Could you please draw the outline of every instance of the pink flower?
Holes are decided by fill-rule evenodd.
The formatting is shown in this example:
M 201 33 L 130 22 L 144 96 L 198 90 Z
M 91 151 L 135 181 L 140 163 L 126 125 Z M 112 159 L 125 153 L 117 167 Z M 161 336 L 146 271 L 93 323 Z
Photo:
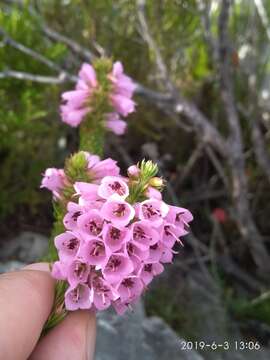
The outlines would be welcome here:
M 67 264 L 61 262 L 61 261 L 57 261 L 53 264 L 51 274 L 52 272 L 52 277 L 58 280 L 66 280 L 67 278 Z
M 78 225 L 79 230 L 88 235 L 95 237 L 101 234 L 103 227 L 104 221 L 103 219 L 97 210 L 93 209 L 82 215 L 78 217 L 77 223 Z
M 164 251 L 164 246 L 161 242 L 157 242 L 156 244 L 150 246 L 149 251 L 149 256 L 147 260 L 147 262 L 155 263 L 160 261 L 161 258 Z
M 135 111 L 135 102 L 132 100 L 120 94 L 113 94 L 115 95 L 111 95 L 111 101 L 113 106 L 117 112 L 121 115 L 125 117 L 129 115 L 131 113 Z
M 126 226 L 133 218 L 135 214 L 135 211 L 132 206 L 119 197 L 117 196 L 112 196 L 111 198 L 106 201 L 102 207 L 100 212 L 103 217 L 108 221 L 111 221 L 114 225 L 119 226 Z
M 105 124 L 107 129 L 111 130 L 111 131 L 117 135 L 122 135 L 124 134 L 126 130 L 127 124 L 124 120 L 120 119 L 119 114 L 115 112 L 113 113 L 111 113 L 107 114 L 106 118 L 106 122 Z
M 85 243 L 80 252 L 80 254 L 84 261 L 90 265 L 94 265 L 94 266 L 98 265 L 100 267 L 105 265 L 103 264 L 106 264 L 108 256 L 108 252 L 104 243 L 103 240 L 97 237 L 98 238 L 89 238 Z
M 128 98 L 132 97 L 136 87 L 135 83 L 133 82 L 131 78 L 124 74 L 123 66 L 121 62 L 118 61 L 113 64 L 112 74 L 109 77 L 110 79 L 114 85 L 114 91 L 119 94 L 121 94 Z
M 120 228 L 110 224 L 105 225 L 105 226 L 103 238 L 105 243 L 110 249 L 113 252 L 119 250 L 122 246 L 124 244 L 130 239 L 131 234 L 129 229 L 124 227 L 125 228 Z
M 60 108 L 60 112 L 62 119 L 62 121 L 73 127 L 77 127 L 81 122 L 87 113 L 90 112 L 90 108 L 88 107 L 80 108 L 76 108 L 72 107 L 68 102 L 67 104 L 61 105 Z
M 90 294 L 90 290 L 88 286 L 84 284 L 79 284 L 75 287 L 69 287 L 66 292 L 65 295 L 65 306 L 67 310 L 73 311 L 79 309 L 88 309 L 91 307 Z
M 143 250 L 137 246 L 134 242 L 131 241 L 126 244 L 126 251 L 129 257 L 133 264 L 134 269 L 134 273 L 137 274 L 137 271 L 140 269 L 142 262 L 149 258 L 149 249 L 145 249 Z
M 65 175 L 63 170 L 61 169 L 52 168 L 48 168 L 43 176 L 43 177 L 40 188 L 46 188 L 51 191 L 52 191 L 55 198 L 60 198 L 60 194 L 62 189 L 63 189 L 65 182 Z
M 154 188 L 150 186 L 149 186 L 146 191 L 145 195 L 149 198 L 151 199 L 151 198 L 159 200 L 162 200 L 162 196 L 161 192 Z
M 158 240 L 159 242 L 159 236 L 158 232 L 154 229 L 152 227 L 151 222 L 145 221 L 147 220 L 143 220 L 141 221 L 135 222 L 132 224 L 132 228 L 133 242 L 135 244 L 141 249 L 143 250 L 147 250 L 150 246 L 150 245 L 154 245 Z
M 93 303 L 98 310 L 102 310 L 106 309 L 111 305 L 111 301 L 112 301 L 118 298 L 119 296 L 115 289 L 105 280 L 103 278 L 96 275 L 93 275 L 90 279 L 91 296 L 92 300 Z
M 127 170 L 128 176 L 132 178 L 136 178 L 135 179 L 139 177 L 140 173 L 140 170 L 137 165 L 131 165 L 133 166 L 129 166 L 129 168 Z
M 140 277 L 145 285 L 147 285 L 152 281 L 154 276 L 158 275 L 164 271 L 164 268 L 162 264 L 158 263 L 152 263 L 154 264 L 148 263 L 150 264 L 145 264 L 142 268 L 141 272 L 140 273 Z
M 189 227 L 188 223 L 192 221 L 193 219 L 193 217 L 190 211 L 184 208 L 179 207 L 175 206 L 170 206 L 169 209 L 166 219 L 169 223 L 172 223 L 176 225 L 176 226 L 185 227 L 188 229 L 189 229 Z
M 67 206 L 67 208 L 68 212 L 66 214 L 63 219 L 63 223 L 66 229 L 71 230 L 75 230 L 77 227 L 77 220 L 79 216 L 83 214 L 84 211 L 82 207 L 79 205 L 73 202 L 69 202 Z
M 123 181 L 120 177 L 112 176 L 106 176 L 101 180 L 101 184 L 99 186 L 98 191 L 98 195 L 103 198 L 106 199 L 110 198 L 113 194 L 116 194 L 123 199 L 125 199 L 129 194 L 129 190 L 128 186 L 125 181 Z
M 64 262 L 70 261 L 74 259 L 78 252 L 80 247 L 81 241 L 77 233 L 69 231 L 66 232 L 61 234 L 55 237 L 54 242 L 59 254 L 59 258 Z
M 117 166 L 117 162 L 109 158 L 106 159 L 101 161 L 99 157 L 95 155 L 92 155 L 86 152 L 85 151 L 85 155 L 88 162 L 88 171 L 92 181 L 98 184 L 102 179 L 103 177 L 108 176 L 118 176 L 120 172 L 120 168 Z
M 74 187 L 76 194 L 76 195 L 80 195 L 80 198 L 86 201 L 95 201 L 99 199 L 97 192 L 98 190 L 98 186 L 95 184 L 88 183 L 84 182 L 75 182 Z
M 90 267 L 88 264 L 84 263 L 79 260 L 75 260 L 68 265 L 67 276 L 68 281 L 71 286 L 76 286 L 77 284 L 86 282 L 88 278 L 88 276 L 90 272 Z
M 95 72 L 92 66 L 88 64 L 84 63 L 81 68 L 79 72 L 79 79 L 76 86 L 76 90 L 65 92 L 62 95 L 62 99 L 64 103 L 60 108 L 61 116 L 63 121 L 71 126 L 76 127 L 81 123 L 87 113 L 91 111 L 91 109 L 88 104 L 89 104 L 89 100 L 93 91 L 97 86 L 97 82 Z
M 161 241 L 165 244 L 166 247 L 172 248 L 177 240 L 181 245 L 183 245 L 182 241 L 178 238 L 181 236 L 183 236 L 187 234 L 187 232 L 184 228 L 180 227 L 176 227 L 175 225 L 167 223 L 165 223 L 163 227 L 162 233 L 162 237 Z
M 144 200 L 140 205 L 140 207 L 139 216 L 141 220 L 147 220 L 151 222 L 153 226 L 158 226 L 162 224 L 163 220 L 163 219 L 167 214 L 169 210 L 169 207 L 162 201 L 154 199 Z
M 122 280 L 122 281 L 118 287 L 117 290 L 120 296 L 121 301 L 125 302 L 126 301 L 133 301 L 131 300 L 140 296 L 144 288 L 144 286 L 140 278 L 136 276 L 129 276 Z
M 85 89 L 85 85 L 89 87 L 87 88 L 94 88 L 97 86 L 97 82 L 96 75 L 94 68 L 89 64 L 84 62 L 79 72 L 79 77 L 82 82 L 78 83 L 77 87 L 78 87 L 79 90 L 81 86 L 84 90 Z
M 102 272 L 105 279 L 107 280 L 111 283 L 116 283 L 120 281 L 124 277 L 130 274 L 133 270 L 133 265 L 130 259 L 126 256 L 120 253 L 116 253 L 111 255 L 106 265 L 103 269 Z

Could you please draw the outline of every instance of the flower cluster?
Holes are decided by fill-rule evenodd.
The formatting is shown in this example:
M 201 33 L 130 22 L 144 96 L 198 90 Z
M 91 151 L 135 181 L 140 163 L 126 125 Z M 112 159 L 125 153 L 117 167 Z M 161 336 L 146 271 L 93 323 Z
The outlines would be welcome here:
M 93 66 L 87 63 L 84 63 L 81 68 L 78 75 L 79 79 L 76 85 L 75 90 L 64 92 L 62 96 L 63 103 L 60 108 L 61 116 L 63 121 L 73 127 L 77 127 L 93 109 L 94 104 L 93 100 L 95 93 L 102 91 L 96 72 Z M 126 127 L 126 122 L 120 118 L 120 116 L 124 117 L 135 111 L 135 103 L 132 99 L 133 94 L 135 89 L 135 85 L 131 78 L 124 74 L 122 63 L 118 61 L 113 64 L 111 72 L 107 74 L 106 79 L 109 87 L 108 102 L 112 111 L 105 114 L 105 127 L 118 135 L 124 134 Z
M 180 238 L 188 233 L 189 223 L 193 218 L 191 213 L 186 209 L 166 204 L 162 199 L 162 195 L 159 190 L 161 179 L 149 176 L 148 168 L 155 169 L 151 162 L 143 162 L 141 166 L 133 166 L 128 169 L 128 177 L 122 177 L 119 173 L 119 169 L 113 160 L 109 159 L 101 161 L 95 156 L 85 153 L 88 160 L 89 168 L 95 178 L 93 182 L 77 182 L 73 184 L 74 192 L 73 201 L 68 202 L 67 210 L 63 219 L 65 231 L 54 238 L 54 242 L 58 252 L 59 260 L 54 263 L 52 273 L 56 279 L 67 281 L 69 286 L 65 294 L 65 306 L 67 310 L 86 309 L 103 310 L 112 305 L 119 314 L 124 313 L 126 309 L 136 301 L 156 275 L 160 274 L 164 268 L 163 264 L 172 262 L 174 252 L 173 248 L 176 242 L 182 243 Z

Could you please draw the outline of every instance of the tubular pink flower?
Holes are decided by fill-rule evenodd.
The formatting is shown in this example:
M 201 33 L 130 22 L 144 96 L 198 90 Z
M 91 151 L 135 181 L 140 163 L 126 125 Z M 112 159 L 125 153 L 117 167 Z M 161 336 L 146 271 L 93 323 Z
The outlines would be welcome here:
M 89 286 L 90 284 L 91 292 L 91 299 L 95 307 L 99 310 L 103 310 L 108 308 L 111 304 L 111 302 L 118 298 L 119 296 L 115 289 L 105 280 L 101 277 L 96 275 L 93 275 L 90 279 Z
M 133 82 L 131 78 L 124 74 L 124 71 L 123 66 L 121 62 L 118 61 L 113 64 L 112 74 L 109 77 L 113 84 L 115 93 L 121 94 L 122 95 L 128 98 L 132 97 L 136 87 L 135 83 Z
M 49 168 L 45 171 L 41 184 L 40 188 L 46 188 L 52 192 L 55 198 L 60 198 L 61 196 L 61 191 L 63 188 L 65 184 L 65 175 L 63 169 Z
M 73 127 L 77 127 L 83 120 L 86 114 L 90 112 L 91 108 L 89 104 L 93 90 L 97 87 L 97 83 L 95 71 L 91 65 L 84 63 L 81 68 L 79 72 L 79 79 L 76 86 L 75 90 L 62 93 L 62 99 L 65 103 L 60 106 L 60 110 L 62 121 L 68 124 Z
M 141 221 L 134 222 L 132 225 L 132 231 L 133 243 L 137 245 L 140 249 L 145 250 L 149 249 L 150 246 L 153 245 L 158 242 L 160 238 L 158 232 L 154 229 L 152 227 L 151 222 L 145 220 L 141 220 Z
M 67 310 L 73 311 L 79 309 L 89 309 L 91 306 L 90 295 L 90 291 L 89 287 L 85 284 L 79 284 L 75 287 L 69 287 L 66 292 L 65 295 L 65 306 Z
M 104 228 L 104 233 L 103 237 L 104 241 L 108 248 L 113 252 L 118 251 L 122 246 L 124 244 L 130 239 L 131 235 L 131 233 L 129 229 L 124 227 L 124 228 L 117 227 L 111 224 L 107 224 Z
M 97 210 L 93 209 L 84 214 L 80 216 L 79 216 L 77 221 L 78 227 L 81 232 L 91 236 L 96 237 L 100 235 L 102 231 L 104 223 L 104 221 L 100 214 Z
M 139 275 L 145 285 L 147 285 L 152 281 L 154 276 L 158 275 L 164 271 L 164 268 L 162 264 L 158 263 L 148 263 L 150 264 L 145 264 L 142 268 Z
M 129 301 L 129 303 L 133 299 L 138 297 L 142 294 L 144 287 L 144 286 L 140 278 L 136 276 L 131 276 L 124 278 L 117 288 L 117 290 L 120 296 L 121 301 L 124 302 Z
M 84 182 L 77 182 L 74 184 L 74 188 L 76 192 L 76 195 L 79 195 L 86 200 L 91 201 L 96 200 L 98 199 L 98 195 L 97 193 L 98 187 L 96 184 L 92 184 Z
M 136 105 L 134 101 L 120 94 L 115 94 L 111 95 L 111 101 L 113 106 L 117 112 L 121 115 L 125 117 L 129 115 L 131 113 L 135 111 L 135 105 Z
M 67 274 L 67 278 L 69 283 L 72 287 L 75 286 L 80 283 L 84 283 L 87 281 L 90 271 L 90 266 L 87 264 L 78 260 L 74 260 L 68 265 Z
M 102 198 L 107 199 L 111 197 L 111 196 L 115 194 L 119 196 L 120 198 L 125 199 L 129 194 L 129 190 L 128 186 L 125 181 L 124 181 L 118 176 L 119 177 L 113 176 L 107 176 L 102 179 L 100 184 L 98 188 L 98 195 Z
M 140 170 L 137 165 L 133 165 L 129 166 L 127 170 L 128 176 L 132 177 L 133 178 L 138 178 L 140 174 Z
M 151 222 L 153 226 L 159 226 L 163 223 L 163 219 L 167 214 L 169 210 L 169 207 L 162 201 L 155 199 L 144 200 L 140 205 L 139 214 L 140 219 L 143 220 L 147 220 Z
M 133 218 L 135 214 L 135 211 L 132 206 L 117 196 L 113 196 L 107 200 L 102 207 L 100 212 L 103 217 L 108 221 L 111 221 L 114 225 L 119 226 L 126 226 Z
M 63 223 L 66 229 L 71 230 L 76 230 L 77 228 L 77 221 L 78 217 L 84 213 L 84 211 L 83 207 L 73 202 L 69 202 L 67 206 L 67 208 L 68 212 L 66 214 L 63 219 Z
M 85 154 L 86 159 L 88 163 L 88 170 L 90 177 L 95 184 L 99 184 L 102 179 L 106 176 L 118 176 L 120 172 L 120 168 L 117 166 L 117 162 L 114 160 L 110 158 L 108 158 L 104 160 L 100 160 L 99 156 L 90 154 L 91 153 L 84 152 Z
M 174 246 L 175 242 L 179 242 L 182 246 L 183 245 L 182 240 L 181 242 L 180 236 L 183 236 L 187 234 L 186 230 L 183 229 L 185 228 L 175 226 L 175 225 L 167 223 L 165 223 L 162 230 L 162 234 L 161 238 L 162 244 L 163 242 L 165 246 L 171 248 Z
M 95 237 L 97 238 L 88 238 L 82 248 L 80 252 L 80 255 L 84 261 L 90 265 L 102 267 L 103 266 L 107 263 L 108 256 L 108 250 L 104 242 L 101 238 Z
M 176 225 L 177 226 L 183 227 L 187 227 L 187 229 L 189 229 L 189 225 L 187 224 L 193 220 L 193 216 L 190 211 L 184 208 L 179 207 L 175 206 L 169 206 L 169 211 L 167 215 L 166 220 L 170 223 L 172 223 Z
M 133 270 L 133 265 L 131 261 L 128 256 L 126 256 L 120 253 L 115 253 L 110 256 L 110 257 L 106 265 L 102 270 L 102 271 L 104 278 L 112 284 L 115 283 L 119 283 L 123 278 L 124 277 L 130 274 Z
M 127 127 L 127 123 L 123 120 L 119 119 L 120 120 L 110 120 L 106 121 L 106 125 L 107 129 L 111 130 L 114 134 L 119 135 L 123 135 L 125 132 Z
M 55 237 L 54 242 L 56 247 L 58 251 L 60 260 L 64 262 L 68 262 L 74 259 L 78 252 L 81 244 L 81 240 L 78 234 L 79 233 L 68 231 L 66 232 L 61 234 Z

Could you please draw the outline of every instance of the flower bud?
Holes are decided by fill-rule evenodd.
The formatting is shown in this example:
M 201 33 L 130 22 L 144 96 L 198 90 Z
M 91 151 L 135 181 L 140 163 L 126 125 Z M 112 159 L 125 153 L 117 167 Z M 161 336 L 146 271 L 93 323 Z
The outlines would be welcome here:
M 129 177 L 134 178 L 138 178 L 140 174 L 140 170 L 137 165 L 133 165 L 131 166 L 127 169 L 128 175 Z
M 149 185 L 155 188 L 162 188 L 164 186 L 164 182 L 162 178 L 156 177 L 154 177 L 149 180 Z

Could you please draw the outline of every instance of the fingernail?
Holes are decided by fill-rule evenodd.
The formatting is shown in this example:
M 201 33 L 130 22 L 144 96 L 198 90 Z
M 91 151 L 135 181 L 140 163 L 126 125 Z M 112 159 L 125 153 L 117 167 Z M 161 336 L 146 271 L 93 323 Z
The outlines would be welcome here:
M 41 263 L 36 263 L 28 265 L 22 268 L 22 270 L 31 270 L 46 271 L 50 271 L 49 264 L 47 263 L 43 263 L 39 262 Z

